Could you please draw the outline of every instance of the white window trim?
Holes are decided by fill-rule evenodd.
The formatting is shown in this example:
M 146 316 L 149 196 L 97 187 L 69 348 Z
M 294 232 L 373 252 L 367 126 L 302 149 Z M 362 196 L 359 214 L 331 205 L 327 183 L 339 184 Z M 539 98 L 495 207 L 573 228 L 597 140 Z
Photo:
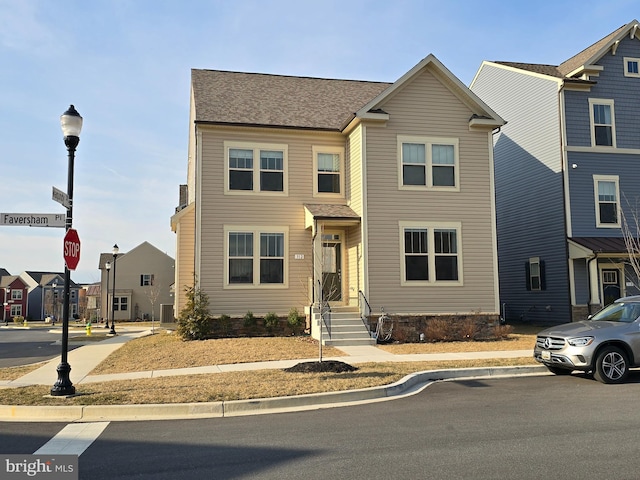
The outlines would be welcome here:
M 246 142 L 224 141 L 224 191 L 225 195 L 249 195 L 282 196 L 288 196 L 288 144 L 277 144 L 250 142 Z M 229 189 L 229 149 L 238 149 L 253 150 L 253 190 L 233 190 Z M 264 191 L 260 190 L 260 150 L 283 151 L 283 191 Z
M 23 291 L 19 289 L 12 289 L 11 292 L 11 300 L 22 300 L 23 296 Z
M 11 317 L 20 316 L 22 316 L 22 304 L 11 304 L 10 308 L 10 312 L 9 312 Z
M 619 176 L 593 175 L 594 186 L 595 216 L 597 228 L 621 228 L 621 214 L 620 201 L 619 180 Z M 616 191 L 617 224 L 601 223 L 600 218 L 598 184 L 600 181 L 615 182 Z
M 591 145 L 593 147 L 605 149 L 617 148 L 615 121 L 615 115 L 614 100 L 610 99 L 605 99 L 589 98 L 589 117 L 590 123 Z M 609 105 L 611 110 L 611 120 L 612 146 L 596 145 L 595 127 L 594 120 L 594 105 Z
M 398 181 L 398 188 L 401 190 L 415 190 L 422 191 L 426 190 L 455 192 L 460 191 L 460 170 L 459 147 L 459 138 L 457 138 L 398 135 L 397 140 Z M 402 146 L 405 143 L 425 144 L 425 151 L 426 185 L 403 185 L 403 169 Z M 454 145 L 454 186 L 433 186 L 433 174 L 432 151 L 431 147 L 433 144 L 450 145 Z
M 621 297 L 626 297 L 626 285 L 624 280 L 625 276 L 625 271 L 624 264 L 620 263 L 607 263 L 605 264 L 598 264 L 598 271 L 599 283 L 598 287 L 600 296 L 600 301 L 604 303 L 604 285 L 605 287 L 604 278 L 604 270 L 618 270 L 618 284 L 621 290 Z
M 462 242 L 462 226 L 461 222 L 431 222 L 409 221 L 399 221 L 399 228 L 400 271 L 401 270 L 400 282 L 401 286 L 416 287 L 432 286 L 436 287 L 457 286 L 464 286 L 463 275 L 464 270 L 463 265 Z M 406 281 L 404 233 L 405 228 L 416 228 L 427 229 L 428 255 L 429 280 L 425 281 L 419 280 Z M 434 229 L 445 229 L 456 230 L 458 269 L 458 281 L 444 280 L 436 281 L 434 239 Z
M 313 164 L 313 197 L 322 197 L 345 198 L 345 149 L 341 147 L 312 146 Z M 338 154 L 340 157 L 340 169 L 339 173 L 340 185 L 340 193 L 324 192 L 318 192 L 318 163 L 317 159 L 319 153 Z
M 236 225 L 225 225 L 224 228 L 224 289 L 279 289 L 288 288 L 288 281 L 289 261 L 288 257 L 289 247 L 289 228 L 285 226 L 258 226 Z M 253 234 L 253 266 L 254 278 L 252 284 L 233 284 L 229 283 L 229 232 L 244 232 Z M 284 247 L 283 284 L 278 284 L 270 283 L 261 285 L 259 276 L 260 268 L 260 233 L 280 233 L 284 234 Z
M 624 76 L 627 77 L 640 78 L 640 58 L 627 57 L 623 57 L 623 64 Z M 628 70 L 628 62 L 637 62 L 639 66 L 639 73 L 629 73 Z

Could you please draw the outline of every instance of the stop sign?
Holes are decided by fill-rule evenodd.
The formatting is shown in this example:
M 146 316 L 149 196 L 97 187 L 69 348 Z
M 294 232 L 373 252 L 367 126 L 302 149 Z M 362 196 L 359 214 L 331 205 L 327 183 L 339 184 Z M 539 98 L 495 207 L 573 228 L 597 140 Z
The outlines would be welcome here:
M 64 260 L 66 265 L 69 270 L 75 270 L 78 264 L 80 257 L 80 242 L 78 234 L 75 229 L 69 229 L 66 233 L 64 239 L 64 245 L 63 252 Z

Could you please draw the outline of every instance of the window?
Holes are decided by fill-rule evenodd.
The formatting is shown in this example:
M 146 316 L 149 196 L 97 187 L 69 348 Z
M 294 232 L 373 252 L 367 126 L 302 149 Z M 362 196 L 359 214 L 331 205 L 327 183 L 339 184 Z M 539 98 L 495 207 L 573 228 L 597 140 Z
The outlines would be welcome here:
M 640 77 L 640 72 L 639 67 L 640 59 L 636 58 L 624 57 L 623 61 L 624 63 L 624 75 L 627 77 L 636 77 L 636 78 Z
M 594 184 L 595 202 L 596 208 L 595 212 L 596 216 L 596 226 L 603 228 L 615 228 L 620 227 L 620 214 L 618 176 L 594 176 Z
M 11 317 L 20 316 L 22 315 L 22 304 L 12 304 L 10 309 L 10 313 Z
M 154 283 L 154 275 L 152 274 L 141 274 L 140 277 L 140 286 L 152 286 Z
M 544 283 L 544 262 L 540 261 L 539 257 L 532 257 L 527 261 L 525 265 L 526 275 L 526 289 L 530 291 L 536 291 L 545 290 Z
M 616 146 L 615 131 L 614 100 L 589 99 L 591 123 L 591 139 L 592 146 Z
M 11 299 L 14 300 L 22 300 L 23 296 L 23 291 L 21 290 L 17 290 L 13 289 L 15 290 L 11 290 Z
M 398 148 L 400 160 L 399 184 L 400 188 L 409 189 L 440 189 L 459 190 L 458 151 L 458 139 L 453 138 L 437 138 L 398 136 Z
M 459 244 L 459 234 L 461 227 L 459 223 L 426 225 L 412 222 L 400 222 L 403 244 L 402 248 L 403 264 L 403 284 L 407 285 L 432 283 L 439 284 L 461 284 L 461 260 Z
M 114 311 L 127 311 L 128 309 L 128 298 L 126 297 L 114 297 L 113 299 Z
M 287 181 L 286 170 L 288 149 L 286 145 L 240 143 L 224 142 L 227 165 L 225 172 L 225 194 L 245 194 L 256 193 L 287 194 Z
M 242 228 L 225 226 L 227 246 L 227 286 L 286 286 L 286 239 L 287 231 L 286 227 Z
M 344 177 L 343 173 L 344 167 L 344 149 L 336 147 L 314 147 L 312 149 L 314 161 L 314 195 L 333 196 L 337 196 L 344 197 Z

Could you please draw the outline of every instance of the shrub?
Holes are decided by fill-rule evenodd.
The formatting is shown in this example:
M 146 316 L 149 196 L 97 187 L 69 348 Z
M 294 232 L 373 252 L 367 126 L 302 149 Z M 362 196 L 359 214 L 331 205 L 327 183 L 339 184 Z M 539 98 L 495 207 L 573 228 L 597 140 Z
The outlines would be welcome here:
M 202 340 L 207 338 L 210 334 L 212 326 L 212 321 L 208 309 L 209 300 L 207 295 L 198 288 L 194 286 L 186 288 L 186 293 L 187 303 L 180 313 L 177 320 L 177 334 L 184 340 Z
M 292 330 L 295 335 L 303 324 L 306 317 L 300 315 L 296 307 L 292 307 L 289 312 L 287 321 Z
M 279 318 L 276 313 L 272 312 L 269 312 L 264 318 L 263 323 L 264 321 L 264 326 L 269 333 L 272 333 L 273 329 L 274 329 L 279 326 Z
M 429 342 L 447 341 L 451 341 L 451 322 L 444 319 L 434 318 L 427 322 L 425 330 L 425 340 Z
M 459 322 L 458 333 L 456 340 L 477 340 L 480 330 L 474 318 L 466 317 Z
M 230 318 L 227 314 L 222 314 L 217 320 L 217 324 L 223 336 L 227 336 L 229 333 L 230 328 L 231 324 Z
M 24 317 L 22 316 L 14 316 L 13 318 L 13 322 L 17 324 L 20 323 L 24 323 Z
M 254 315 L 251 311 L 248 311 L 245 315 L 243 319 L 243 323 L 244 327 L 254 329 L 257 323 L 257 320 Z

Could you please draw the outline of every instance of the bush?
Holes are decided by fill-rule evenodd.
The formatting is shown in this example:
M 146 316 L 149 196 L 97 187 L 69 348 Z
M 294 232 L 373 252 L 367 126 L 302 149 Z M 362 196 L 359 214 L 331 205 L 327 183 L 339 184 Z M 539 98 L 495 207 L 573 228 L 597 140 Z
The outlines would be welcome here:
M 289 312 L 287 321 L 292 330 L 295 335 L 303 324 L 306 317 L 300 315 L 296 307 L 292 307 Z
M 279 326 L 279 318 L 276 313 L 272 312 L 270 312 L 264 317 L 264 321 L 263 319 L 265 329 L 271 334 L 273 330 Z
M 227 314 L 222 314 L 217 320 L 217 326 L 221 332 L 223 336 L 227 336 L 229 334 L 231 323 L 230 318 Z
M 209 300 L 207 295 L 198 288 L 194 286 L 186 288 L 187 303 L 179 315 L 177 321 L 177 334 L 184 340 L 202 340 L 208 338 L 211 332 L 212 326 L 212 321 L 208 309 Z
M 24 319 L 25 320 L 23 316 L 14 316 L 13 318 L 13 322 L 17 324 L 20 323 L 24 323 Z
M 244 327 L 253 329 L 256 327 L 257 321 L 257 320 L 254 315 L 251 311 L 248 311 L 245 315 L 243 319 L 243 323 Z

